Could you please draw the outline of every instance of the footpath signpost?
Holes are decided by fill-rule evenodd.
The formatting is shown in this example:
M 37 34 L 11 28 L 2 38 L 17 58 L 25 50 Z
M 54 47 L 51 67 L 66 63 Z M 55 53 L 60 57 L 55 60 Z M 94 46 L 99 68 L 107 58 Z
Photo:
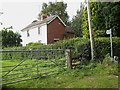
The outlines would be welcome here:
M 110 34 L 110 38 L 111 46 L 111 61 L 113 61 L 113 55 L 112 42 L 112 30 L 110 29 L 111 30 L 107 30 L 106 33 L 109 34 Z

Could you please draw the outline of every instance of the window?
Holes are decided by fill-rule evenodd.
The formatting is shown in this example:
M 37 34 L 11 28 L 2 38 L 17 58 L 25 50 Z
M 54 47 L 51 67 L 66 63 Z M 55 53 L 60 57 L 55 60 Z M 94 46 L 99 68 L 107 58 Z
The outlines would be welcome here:
M 29 31 L 28 29 L 27 33 L 27 37 L 29 37 L 30 36 Z
M 41 29 L 42 28 L 38 27 L 38 34 L 41 34 Z
M 39 40 L 37 41 L 40 43 L 43 41 Z
M 59 38 L 54 38 L 54 42 L 55 42 L 59 41 Z

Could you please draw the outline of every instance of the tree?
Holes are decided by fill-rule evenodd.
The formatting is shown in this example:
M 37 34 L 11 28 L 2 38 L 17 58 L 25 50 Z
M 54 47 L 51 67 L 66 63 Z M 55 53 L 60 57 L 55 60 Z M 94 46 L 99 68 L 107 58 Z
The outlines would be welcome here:
M 120 13 L 120 2 L 111 2 L 113 3 L 107 2 L 106 4 L 105 2 L 105 7 L 103 8 L 104 12 L 105 19 L 106 23 L 105 21 L 106 29 L 110 29 L 111 27 L 113 34 L 113 36 L 117 36 L 120 37 L 120 23 L 119 25 L 120 21 L 120 15 L 119 17 Z M 107 12 L 106 13 L 106 11 L 107 11 Z
M 106 35 L 106 30 L 107 30 L 111 28 L 113 32 L 113 36 L 117 36 L 120 37 L 120 24 L 117 23 L 120 23 L 120 19 L 119 14 L 120 16 L 120 9 L 119 11 L 120 6 L 120 2 L 92 2 L 90 3 L 92 18 L 92 23 L 94 34 L 94 36 L 98 37 L 99 36 L 105 37 L 109 35 Z M 83 16 L 84 14 L 82 29 L 83 27 L 83 37 L 84 37 L 88 38 L 89 36 L 88 22 L 86 21 L 88 21 L 87 18 L 87 11 L 86 6 L 84 11 L 83 12 Z
M 83 32 L 82 30 L 83 36 L 84 38 L 88 38 L 89 36 L 89 32 L 88 21 L 87 8 L 86 6 L 83 12 L 83 16 L 82 20 L 83 22 L 82 26 Z
M 2 32 L 1 30 L 0 33 L 2 33 L 2 48 L 7 47 L 20 46 L 22 45 L 20 43 L 23 41 L 19 38 L 21 38 L 21 35 L 17 33 L 15 33 L 11 30 L 12 28 L 12 26 L 8 28 L 3 28 Z
M 84 5 L 85 4 L 81 3 L 80 8 L 80 10 L 77 10 L 77 15 L 73 17 L 71 23 L 71 27 L 74 31 L 75 33 L 75 37 L 82 37 L 83 36 L 82 31 L 82 24 L 83 24 L 82 20 L 83 16 Z
M 57 14 L 66 24 L 70 23 L 68 21 L 69 17 L 67 11 L 66 12 L 67 4 L 62 2 L 58 2 L 52 3 L 54 2 L 50 2 L 47 4 L 48 3 L 44 3 L 43 2 L 42 7 L 41 13 L 39 13 L 38 17 L 39 15 L 38 19 L 40 19 L 40 17 L 43 13 L 44 14 L 47 16 L 56 15 Z

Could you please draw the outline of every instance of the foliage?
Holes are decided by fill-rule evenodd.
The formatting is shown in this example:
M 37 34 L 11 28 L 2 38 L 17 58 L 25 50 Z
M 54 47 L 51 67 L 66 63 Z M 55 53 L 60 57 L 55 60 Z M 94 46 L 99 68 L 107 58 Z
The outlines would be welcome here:
M 102 58 L 103 59 L 108 52 L 110 55 L 111 49 L 110 42 L 110 38 L 108 37 L 109 38 L 102 37 L 100 38 L 95 38 L 95 44 L 96 54 L 96 58 Z M 120 38 L 116 37 L 111 38 L 113 39 L 113 44 L 112 42 L 113 46 L 113 55 L 116 56 L 120 57 L 119 50 L 120 52 Z
M 36 43 L 30 42 L 26 45 L 29 47 L 29 46 L 33 46 L 44 45 L 41 43 L 36 42 L 38 43 Z
M 82 24 L 83 24 L 82 20 L 83 16 L 84 5 L 85 4 L 81 3 L 80 8 L 80 10 L 77 10 L 77 15 L 73 17 L 71 23 L 71 28 L 74 30 L 75 34 L 74 32 L 75 36 L 76 37 L 82 37 Z
M 83 23 L 82 26 L 83 32 L 82 30 L 83 36 L 83 38 L 88 38 L 89 37 L 89 33 L 88 22 L 87 9 L 87 7 L 85 7 L 85 11 L 84 9 L 83 14 L 84 18 L 82 18 Z
M 2 33 L 2 48 L 7 47 L 20 46 L 22 45 L 20 43 L 22 42 L 21 37 L 21 35 L 17 33 L 15 33 L 11 30 L 12 28 L 12 26 L 8 28 L 3 28 L 2 32 L 1 30 L 0 33 Z
M 33 43 L 33 45 L 29 45 L 26 47 L 18 47 L 8 48 L 4 48 L 4 50 L 33 50 L 48 49 L 71 49 L 72 51 L 72 55 L 79 56 L 79 59 L 82 61 L 89 62 L 90 58 L 91 60 L 90 47 L 90 43 L 89 39 L 82 38 L 76 37 L 78 38 L 74 38 L 65 40 L 61 40 L 57 42 L 54 44 L 43 45 L 39 44 L 41 45 L 35 45 L 35 47 Z M 106 56 L 105 55 L 109 53 L 109 55 L 111 50 L 110 45 L 110 38 L 104 37 L 102 38 L 95 38 L 95 42 L 96 58 L 102 59 Z M 113 55 L 116 56 L 120 57 L 119 50 L 120 52 L 120 38 L 116 37 L 111 38 L 113 39 Z M 44 52 L 43 54 L 50 55 L 53 53 Z M 63 54 L 63 52 L 59 52 L 59 54 Z M 30 44 L 32 44 L 31 42 Z
M 98 30 L 94 32 L 94 36 L 97 37 L 102 37 L 109 36 L 107 35 L 105 30 Z
M 120 10 L 117 8 L 120 8 L 120 2 L 91 2 L 90 5 L 92 20 L 93 31 L 96 32 L 93 34 L 97 37 L 103 36 L 105 37 L 107 36 L 105 32 L 107 32 L 105 31 L 111 28 L 113 33 L 113 36 L 116 36 L 120 37 L 120 24 L 117 23 L 120 23 L 120 16 L 119 18 Z M 88 21 L 87 11 L 87 7 L 86 6 L 84 11 L 83 12 L 83 16 L 84 14 L 82 29 L 83 27 L 83 37 L 88 38 L 89 36 Z
M 44 14 L 47 16 L 56 15 L 57 14 L 67 25 L 68 23 L 68 18 L 69 18 L 68 14 L 66 10 L 67 6 L 67 4 L 63 2 L 50 2 L 47 4 L 48 3 L 43 3 L 42 5 L 42 9 L 40 14 L 39 12 L 39 18 L 37 19 L 40 19 L 40 17 L 43 13 Z

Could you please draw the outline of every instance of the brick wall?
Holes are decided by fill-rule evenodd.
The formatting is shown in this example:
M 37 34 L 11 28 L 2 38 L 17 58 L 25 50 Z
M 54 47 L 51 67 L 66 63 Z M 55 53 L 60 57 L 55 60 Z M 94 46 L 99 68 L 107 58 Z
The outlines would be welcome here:
M 59 40 L 62 40 L 63 38 L 63 34 L 65 34 L 65 27 L 60 21 L 57 17 L 56 19 L 54 19 L 51 23 L 47 25 L 47 44 L 54 43 L 54 38 L 59 38 Z
M 74 34 L 72 33 L 66 33 L 67 38 L 73 38 L 74 36 Z
M 55 43 L 54 42 L 55 37 L 56 38 L 60 40 L 63 40 L 65 38 L 63 36 L 66 34 L 67 36 L 67 38 L 73 38 L 74 36 L 74 34 L 68 33 L 65 33 L 65 27 L 57 17 L 56 19 L 54 19 L 51 23 L 47 25 L 47 44 Z

